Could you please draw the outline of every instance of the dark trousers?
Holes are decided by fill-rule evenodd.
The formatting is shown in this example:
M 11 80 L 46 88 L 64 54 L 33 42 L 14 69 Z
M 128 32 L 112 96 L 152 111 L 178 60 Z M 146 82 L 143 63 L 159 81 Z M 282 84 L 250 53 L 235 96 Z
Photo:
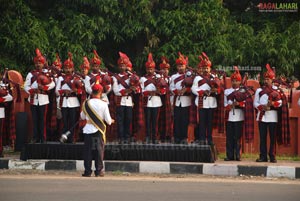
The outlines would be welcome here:
M 84 134 L 84 162 L 85 174 L 91 174 L 92 172 L 92 161 L 94 158 L 95 170 L 95 174 L 98 174 L 99 176 L 100 171 L 103 171 L 104 167 L 103 161 L 104 159 L 104 143 L 100 132 L 98 130 L 96 133 L 90 134 Z
M 41 105 L 43 106 L 37 105 L 31 105 L 31 109 L 33 126 L 33 138 L 38 142 L 44 142 L 45 138 L 46 139 L 44 127 L 45 125 L 44 126 L 45 117 L 46 105 Z
M 275 159 L 275 151 L 276 133 L 276 129 L 277 123 L 275 122 L 268 123 L 264 122 L 259 122 L 259 126 L 260 142 L 260 158 L 266 160 L 267 158 L 267 134 L 269 129 L 270 144 L 269 151 L 269 155 L 270 159 Z
M 175 143 L 179 143 L 186 142 L 188 130 L 189 118 L 189 111 L 190 107 L 179 107 L 175 106 L 174 109 L 174 139 Z
M 240 159 L 240 158 L 241 138 L 243 130 L 243 121 L 233 122 L 228 121 L 226 125 L 226 154 L 227 158 L 232 160 L 236 159 Z
M 78 111 L 78 107 L 70 108 L 66 108 L 62 107 L 61 109 L 63 122 L 63 128 L 62 132 L 64 133 L 68 131 L 70 131 L 70 135 L 68 137 L 67 143 L 72 143 L 74 139 L 74 132 L 76 121 L 78 120 L 78 116 L 77 111 Z
M 132 120 L 133 108 L 132 107 L 124 106 L 118 106 L 116 116 L 117 120 L 118 136 L 119 140 L 124 141 L 128 141 L 131 136 L 131 126 Z
M 166 95 L 161 95 L 160 98 L 161 96 L 161 100 L 163 104 L 163 105 L 159 110 L 159 120 L 161 121 L 163 121 L 158 123 L 159 133 L 161 142 L 165 142 L 166 138 L 166 135 L 170 136 L 170 133 L 166 133 L 166 127 L 164 123 L 161 122 L 165 122 L 166 113 L 172 111 L 167 111 L 166 108 L 166 104 L 165 106 L 166 100 Z M 162 126 L 163 125 L 165 126 Z
M 214 108 L 201 108 L 203 109 L 199 109 L 199 127 L 198 129 L 199 135 L 198 137 L 201 143 L 206 143 L 207 140 L 207 144 L 212 145 L 213 143 L 212 134 L 213 120 Z
M 4 156 L 3 155 L 3 145 L 4 141 L 3 143 L 4 137 L 3 135 L 4 135 L 3 131 L 4 129 L 3 125 L 4 127 L 4 123 L 3 123 L 5 119 L 4 118 L 0 118 L 0 157 Z
M 158 114 L 159 108 L 149 107 L 145 107 L 144 111 L 145 111 L 146 129 L 146 136 L 147 140 L 145 141 L 152 140 L 153 143 L 156 139 L 157 128 Z

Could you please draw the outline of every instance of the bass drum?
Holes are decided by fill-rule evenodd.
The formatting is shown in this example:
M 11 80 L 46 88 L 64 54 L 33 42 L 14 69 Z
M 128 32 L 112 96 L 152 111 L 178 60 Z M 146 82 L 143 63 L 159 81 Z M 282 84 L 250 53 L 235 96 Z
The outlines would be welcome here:
M 14 109 L 16 121 L 16 139 L 14 147 L 15 152 L 16 151 L 20 151 L 23 149 L 24 145 L 27 140 L 28 126 L 28 115 L 26 111 L 25 113 L 25 98 L 28 97 L 27 93 L 23 90 L 21 89 L 20 93 L 21 102 L 17 102 L 17 104 L 15 100 L 18 98 L 17 90 L 15 86 L 17 84 L 18 84 L 20 88 L 24 85 L 24 83 L 22 75 L 17 71 L 13 70 L 9 70 L 8 73 L 9 80 L 13 82 L 10 83 L 10 87 L 12 90 L 12 95 L 14 99 Z
M 17 98 L 17 91 L 15 86 L 14 88 L 14 84 L 19 84 L 19 85 L 21 89 L 21 98 L 21 102 L 16 104 L 15 105 L 15 112 L 23 112 L 24 110 L 24 99 L 27 98 L 28 98 L 28 94 L 22 89 L 23 84 L 24 86 L 24 81 L 22 75 L 17 71 L 13 70 L 9 70 L 8 73 L 8 75 L 9 79 L 14 83 L 10 83 L 10 86 L 12 90 L 12 95 L 15 101 Z
M 9 79 L 16 83 L 20 84 L 20 86 L 22 86 L 24 82 L 23 79 L 22 75 L 17 71 L 13 70 L 9 70 L 8 73 Z

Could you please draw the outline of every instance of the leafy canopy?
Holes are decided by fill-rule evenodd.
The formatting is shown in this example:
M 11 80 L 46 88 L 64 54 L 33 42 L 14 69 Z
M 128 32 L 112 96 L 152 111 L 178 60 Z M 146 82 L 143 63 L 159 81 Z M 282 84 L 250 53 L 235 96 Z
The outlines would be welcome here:
M 207 53 L 215 66 L 230 66 L 234 65 L 247 66 L 262 66 L 263 70 L 266 63 L 270 63 L 280 73 L 292 75 L 299 64 L 300 38 L 299 16 L 294 13 L 260 13 L 255 6 L 248 3 L 254 1 L 245 1 L 242 8 L 233 3 L 238 1 L 206 0 L 199 1 L 187 0 L 68 0 L 46 0 L 42 1 L 34 0 L 23 1 L 19 0 L 8 1 L 4 0 L 0 8 L 1 15 L 0 30 L 0 68 L 8 67 L 19 71 L 24 74 L 31 70 L 33 63 L 34 51 L 38 47 L 46 56 L 50 65 L 53 61 L 57 51 L 64 62 L 67 57 L 67 53 L 72 51 L 76 69 L 81 65 L 83 56 L 92 57 L 92 50 L 96 48 L 103 61 L 103 65 L 114 72 L 119 51 L 125 52 L 131 59 L 135 70 L 142 74 L 148 53 L 152 52 L 158 65 L 161 56 L 168 56 L 173 67 L 179 51 L 188 56 L 190 66 L 196 67 L 198 63 L 198 55 L 203 51 Z

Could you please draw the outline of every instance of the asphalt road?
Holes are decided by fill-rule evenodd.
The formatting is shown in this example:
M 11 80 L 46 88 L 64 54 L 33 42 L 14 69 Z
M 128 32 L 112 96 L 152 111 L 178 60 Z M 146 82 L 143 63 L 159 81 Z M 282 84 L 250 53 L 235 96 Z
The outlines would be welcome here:
M 79 172 L 75 172 L 67 174 L 54 172 L 45 174 L 46 173 L 22 173 L 0 172 L 0 201 L 33 201 L 70 201 L 94 200 L 109 201 L 163 201 L 185 201 L 192 200 L 196 201 L 203 200 L 207 201 L 230 200 L 277 201 L 298 201 L 300 196 L 300 180 L 255 178 L 236 177 L 230 178 L 193 175 L 139 175 L 108 174 L 103 178 L 95 178 L 97 177 L 85 178 L 81 177 Z

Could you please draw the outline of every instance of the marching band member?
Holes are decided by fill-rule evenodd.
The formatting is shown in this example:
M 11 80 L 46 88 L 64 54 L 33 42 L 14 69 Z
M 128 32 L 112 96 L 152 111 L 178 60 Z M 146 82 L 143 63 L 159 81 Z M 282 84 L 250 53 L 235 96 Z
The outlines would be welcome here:
M 62 63 L 58 53 L 56 53 L 56 59 L 54 60 L 50 69 L 51 73 L 54 78 L 55 83 L 57 83 L 58 78 L 60 75 L 61 77 L 63 73 L 62 70 Z M 55 105 L 58 105 L 59 101 L 59 96 L 56 95 L 56 100 L 57 104 Z
M 190 85 L 185 82 L 184 82 L 186 75 L 186 68 L 188 60 L 188 58 L 183 56 L 180 52 L 178 57 L 180 58 L 176 59 L 177 73 L 172 75 L 171 77 L 170 90 L 174 95 L 174 142 L 177 143 L 186 143 L 188 130 L 189 118 L 189 112 L 191 104 L 191 85 Z
M 254 134 L 253 126 L 254 124 L 253 107 L 253 103 L 251 95 L 246 87 L 246 83 L 243 83 L 244 87 L 241 87 L 242 78 L 240 74 L 237 66 L 234 66 L 235 72 L 231 74 L 231 79 L 232 87 L 224 91 L 224 105 L 225 109 L 226 129 L 226 156 L 225 161 L 230 161 L 234 160 L 239 161 L 241 160 L 241 139 L 244 132 L 245 134 L 246 142 L 252 141 Z M 245 124 L 245 130 L 243 128 Z
M 133 110 L 134 103 L 133 102 L 132 93 L 135 93 L 137 89 L 133 86 L 131 86 L 130 81 L 130 76 L 127 72 L 128 69 L 132 69 L 132 64 L 129 59 L 127 55 L 121 52 L 119 52 L 120 57 L 117 62 L 119 67 L 120 73 L 116 74 L 112 77 L 113 79 L 113 90 L 115 97 L 115 103 L 117 107 L 116 111 L 116 116 L 118 135 L 118 140 L 122 143 L 126 143 L 130 140 L 132 128 Z
M 44 127 L 46 122 L 45 121 L 45 114 L 47 107 L 49 103 L 49 97 L 47 92 L 55 87 L 55 83 L 51 78 L 47 69 L 43 68 L 45 67 L 46 60 L 38 48 L 36 50 L 36 57 L 34 58 L 35 70 L 33 70 L 27 74 L 24 85 L 24 89 L 29 95 L 28 102 L 29 100 L 32 115 L 33 127 L 33 138 L 32 142 L 35 143 L 37 142 L 44 143 L 46 139 L 46 135 Z
M 97 81 L 92 87 L 92 93 L 90 99 L 86 100 L 83 104 L 83 110 L 80 114 L 81 119 L 87 121 L 87 124 L 83 127 L 84 139 L 84 166 L 85 172 L 81 175 L 84 177 L 90 177 L 92 173 L 92 168 L 91 170 L 92 163 L 93 158 L 95 163 L 94 162 L 95 169 L 94 173 L 96 177 L 101 176 L 99 177 L 104 177 L 104 155 L 106 139 L 106 124 L 111 125 L 115 120 L 111 118 L 108 107 L 107 103 L 101 100 L 101 95 L 103 88 Z
M 91 94 L 92 92 L 92 86 L 97 82 L 99 82 L 103 87 L 102 100 L 108 103 L 109 105 L 108 95 L 107 97 L 108 93 L 112 90 L 111 79 L 111 77 L 106 73 L 101 71 L 100 69 L 101 61 L 99 56 L 96 51 L 96 50 L 93 51 L 94 55 L 94 56 L 90 61 L 91 68 L 92 72 L 86 76 L 85 81 L 85 86 L 87 94 Z
M 0 84 L 0 158 L 4 157 L 3 152 L 3 145 L 7 145 L 6 144 L 9 139 L 7 139 L 8 136 L 5 133 L 5 127 L 8 127 L 5 124 L 6 119 L 9 118 L 9 117 L 4 114 L 6 114 L 15 115 L 13 114 L 9 114 L 11 113 L 4 111 L 10 108 L 9 107 L 8 103 L 13 103 L 13 98 L 11 94 L 9 92 L 7 85 L 1 81 Z M 12 137 L 10 136 L 9 136 L 10 139 Z
M 173 117 L 172 113 L 171 102 L 174 99 L 170 98 L 173 96 L 170 91 L 169 87 L 170 85 L 170 81 L 169 72 L 170 66 L 169 62 L 167 58 L 163 56 L 162 58 L 161 56 L 161 62 L 159 66 L 162 78 L 165 82 L 166 84 L 165 91 L 165 92 L 160 94 L 163 106 L 160 109 L 159 116 L 158 125 L 160 136 L 160 141 L 163 142 L 167 141 L 170 142 L 173 136 Z
M 75 72 L 77 76 L 80 76 L 84 81 L 85 84 L 85 78 L 88 76 L 90 68 L 90 63 L 87 57 L 83 57 L 83 62 L 80 66 L 80 72 Z M 79 123 L 79 141 L 83 141 L 83 134 L 82 130 L 86 123 L 86 120 L 80 120 Z M 86 90 L 85 88 L 81 96 L 81 102 L 85 101 L 87 99 L 87 95 Z M 81 104 L 80 111 L 82 110 L 82 106 Z
M 47 141 L 56 141 L 59 137 L 58 138 L 59 132 L 59 126 L 60 122 L 61 114 L 60 108 L 58 108 L 59 96 L 56 95 L 55 88 L 54 88 L 48 91 L 49 100 L 49 103 L 47 107 L 46 121 L 47 133 Z M 56 57 L 52 64 L 52 65 L 47 67 L 49 74 L 54 81 L 56 84 L 57 82 L 58 77 L 62 75 L 62 64 L 58 53 L 56 53 Z
M 83 82 L 79 76 L 74 73 L 74 64 L 72 60 L 72 54 L 68 52 L 68 59 L 64 62 L 63 67 L 64 74 L 58 78 L 56 88 L 56 94 L 60 97 L 59 108 L 61 108 L 63 124 L 63 128 L 62 132 L 64 133 L 70 131 L 70 135 L 68 138 L 67 142 L 72 143 L 76 141 L 74 134 L 74 126 L 78 120 L 79 116 L 80 101 L 78 97 L 83 94 L 84 86 Z
M 268 162 L 267 151 L 267 134 L 269 129 L 270 145 L 268 153 L 270 162 L 275 163 L 277 162 L 276 157 L 276 141 L 279 143 L 290 144 L 290 138 L 288 118 L 288 110 L 287 101 L 285 96 L 279 88 L 273 85 L 273 81 L 275 78 L 275 74 L 271 68 L 269 64 L 266 65 L 267 70 L 264 74 L 264 86 L 256 90 L 255 95 L 254 102 L 254 106 L 258 111 L 256 120 L 258 121 L 260 140 L 260 155 L 256 162 Z
M 144 109 L 146 128 L 146 143 L 152 142 L 153 143 L 157 143 L 156 135 L 157 133 L 157 123 L 158 119 L 159 109 L 162 105 L 162 102 L 160 96 L 161 92 L 157 86 L 157 80 L 155 70 L 155 62 L 154 62 L 152 57 L 152 53 L 149 53 L 148 58 L 148 59 L 145 65 L 147 74 L 140 79 L 141 86 L 144 100 Z
M 192 88 L 192 92 L 196 95 L 195 103 L 198 108 L 199 120 L 198 118 L 199 123 L 198 134 L 196 137 L 196 142 L 198 139 L 200 144 L 204 144 L 213 145 L 212 133 L 214 113 L 217 107 L 218 107 L 217 102 L 217 97 L 220 93 L 220 89 L 216 81 L 216 77 L 210 73 L 211 69 L 211 62 L 204 52 L 199 56 L 200 62 L 198 65 L 198 68 L 202 68 L 201 75 L 196 76 L 194 80 Z
M 88 76 L 90 68 L 90 63 L 87 58 L 88 57 L 84 57 L 84 60 L 81 66 L 80 65 L 81 75 L 83 79 L 87 78 L 85 77 Z
M 55 78 L 55 82 L 56 82 L 58 77 L 60 76 L 62 72 L 61 73 L 62 69 L 62 64 L 58 53 L 56 53 L 56 59 L 54 60 L 50 69 L 51 73 L 54 77 Z

